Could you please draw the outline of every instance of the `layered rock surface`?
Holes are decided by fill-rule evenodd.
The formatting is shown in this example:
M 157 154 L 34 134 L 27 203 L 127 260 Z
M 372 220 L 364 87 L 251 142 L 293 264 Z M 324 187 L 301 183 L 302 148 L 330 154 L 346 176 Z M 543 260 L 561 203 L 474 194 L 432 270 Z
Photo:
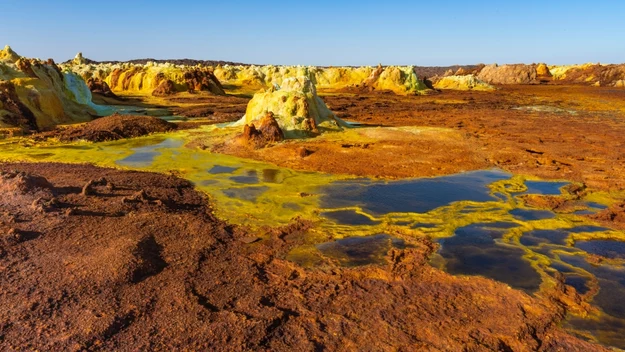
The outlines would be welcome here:
M 99 80 L 105 83 L 113 92 L 118 93 L 124 92 L 136 94 L 162 96 L 174 94 L 178 92 L 197 91 L 205 91 L 220 95 L 225 94 L 222 85 L 213 73 L 212 68 L 203 66 L 191 66 L 149 62 L 145 64 L 121 63 L 99 63 L 86 59 L 79 53 L 74 60 L 68 62 L 62 66 L 82 76 L 86 80 Z
M 536 67 L 536 65 L 517 64 L 503 65 L 491 64 L 493 65 L 487 65 L 478 73 L 477 78 L 491 84 L 534 84 L 539 82 Z
M 564 83 L 570 83 L 587 84 L 599 86 L 620 87 L 625 87 L 625 64 L 611 64 L 607 65 L 588 63 L 587 64 L 577 65 L 551 66 L 550 71 L 553 76 L 553 80 Z
M 301 138 L 317 134 L 325 131 L 340 130 L 349 125 L 335 116 L 317 94 L 314 83 L 306 76 L 285 79 L 280 86 L 275 86 L 263 91 L 256 93 L 247 106 L 246 113 L 235 125 L 245 125 L 257 123 L 270 112 L 278 123 L 286 138 Z
M 61 124 L 89 121 L 94 116 L 106 113 L 106 108 L 98 106 L 91 101 L 91 92 L 82 78 L 71 72 L 63 72 L 51 59 L 46 62 L 36 59 L 22 58 L 7 46 L 0 53 L 0 128 L 16 127 L 28 130 L 35 130 L 46 129 Z
M 423 80 L 418 78 L 412 66 L 401 67 L 397 66 L 377 67 L 366 66 L 362 67 L 327 67 L 327 68 L 308 66 L 230 66 L 226 65 L 216 67 L 214 72 L 216 77 L 224 84 L 255 88 L 265 88 L 280 84 L 287 78 L 307 77 L 319 89 L 346 89 L 351 88 L 381 91 L 392 91 L 397 94 L 420 94 L 428 91 L 428 88 Z
M 433 79 L 433 84 L 436 89 L 470 90 L 493 91 L 495 87 L 477 78 L 474 75 L 471 74 L 467 75 L 455 75 L 447 76 L 440 78 Z

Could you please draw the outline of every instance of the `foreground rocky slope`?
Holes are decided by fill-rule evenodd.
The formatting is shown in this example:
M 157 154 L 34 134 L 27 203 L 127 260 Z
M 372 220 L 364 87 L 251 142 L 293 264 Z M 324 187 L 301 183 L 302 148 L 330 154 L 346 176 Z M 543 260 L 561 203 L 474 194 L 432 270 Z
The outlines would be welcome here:
M 37 59 L 22 58 L 7 46 L 0 53 L 0 128 L 15 127 L 26 130 L 38 130 L 50 128 L 58 124 L 63 124 L 88 121 L 93 117 L 106 112 L 106 108 L 100 107 L 92 103 L 90 90 L 82 79 L 73 73 L 69 72 L 64 72 L 51 60 L 44 62 Z
M 0 306 L 0 342 L 8 350 L 165 350 L 180 349 L 203 350 L 371 350 L 569 350 L 604 350 L 599 346 L 590 344 L 566 334 L 556 325 L 564 313 L 560 300 L 565 286 L 556 287 L 535 298 L 488 279 L 453 277 L 426 264 L 434 245 L 426 239 L 405 239 L 411 246 L 403 250 L 391 249 L 387 255 L 388 265 L 342 268 L 329 264 L 309 271 L 283 259 L 288 250 L 302 241 L 310 224 L 295 219 L 287 228 L 267 229 L 262 239 L 239 228 L 234 228 L 214 218 L 205 198 L 193 190 L 191 183 L 166 175 L 104 169 L 83 165 L 41 164 L 4 164 L 0 166 L 0 187 L 5 195 L 0 201 L 0 225 L 3 235 L 0 242 Z

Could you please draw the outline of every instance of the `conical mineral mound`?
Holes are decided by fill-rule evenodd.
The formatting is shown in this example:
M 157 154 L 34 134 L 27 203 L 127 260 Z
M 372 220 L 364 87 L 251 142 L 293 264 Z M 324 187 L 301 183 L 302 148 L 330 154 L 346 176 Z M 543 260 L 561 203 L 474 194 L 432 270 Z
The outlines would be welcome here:
M 21 58 L 17 53 L 12 50 L 10 46 L 6 45 L 3 50 L 0 50 L 0 62 L 13 63 L 14 63 Z
M 317 94 L 315 86 L 307 76 L 298 77 L 285 79 L 280 86 L 275 86 L 255 94 L 247 106 L 246 113 L 235 125 L 241 125 L 257 123 L 269 112 L 271 112 L 282 130 L 286 138 L 304 138 L 328 131 L 338 131 L 350 126 L 347 123 L 335 116 Z

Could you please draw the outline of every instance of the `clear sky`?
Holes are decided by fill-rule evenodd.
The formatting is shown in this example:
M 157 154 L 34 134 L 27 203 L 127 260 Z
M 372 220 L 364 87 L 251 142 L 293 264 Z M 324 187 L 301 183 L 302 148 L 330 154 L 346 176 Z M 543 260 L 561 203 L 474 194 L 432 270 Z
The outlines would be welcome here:
M 263 64 L 348 65 L 404 64 L 421 65 L 442 65 L 484 63 L 546 62 L 552 64 L 594 62 L 617 63 L 625 62 L 625 1 L 577 1 L 450 1 L 328 1 L 214 1 L 159 0 L 143 1 L 2 0 L 0 6 L 0 45 L 8 44 L 21 55 L 65 61 L 81 50 L 86 57 L 96 60 L 125 60 L 137 58 L 185 58 L 222 60 Z

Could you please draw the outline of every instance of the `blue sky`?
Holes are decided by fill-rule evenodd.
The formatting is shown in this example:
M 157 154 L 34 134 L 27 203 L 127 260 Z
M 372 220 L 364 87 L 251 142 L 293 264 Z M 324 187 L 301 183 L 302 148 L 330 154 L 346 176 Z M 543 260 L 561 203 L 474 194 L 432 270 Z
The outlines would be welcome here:
M 21 55 L 65 61 L 81 50 L 86 57 L 98 60 L 122 60 L 151 57 L 160 59 L 175 58 L 211 59 L 264 64 L 348 65 L 404 64 L 423 65 L 442 65 L 484 63 L 546 62 L 553 64 L 593 62 L 618 63 L 625 62 L 625 0 L 608 1 L 427 1 L 422 4 L 416 1 L 280 1 L 203 1 L 167 0 L 137 1 L 3 0 L 0 9 L 0 45 L 8 44 Z

